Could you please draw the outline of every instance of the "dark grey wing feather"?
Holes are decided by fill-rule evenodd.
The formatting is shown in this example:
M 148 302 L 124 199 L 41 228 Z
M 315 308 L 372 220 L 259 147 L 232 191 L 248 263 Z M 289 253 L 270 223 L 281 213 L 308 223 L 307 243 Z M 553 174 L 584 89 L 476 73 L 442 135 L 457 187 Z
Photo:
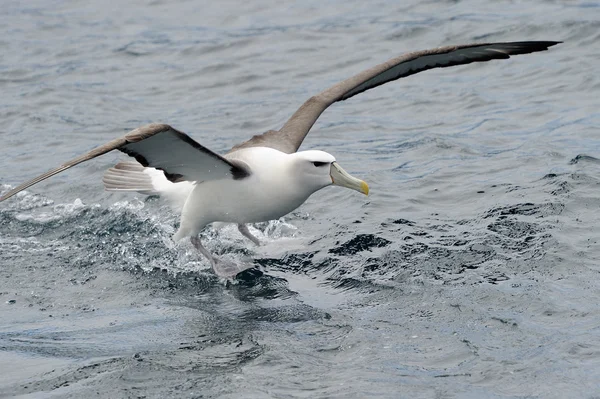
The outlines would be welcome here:
M 324 110 L 337 101 L 342 101 L 370 89 L 395 80 L 430 69 L 508 58 L 512 55 L 524 54 L 546 50 L 550 47 L 561 42 L 547 41 L 528 41 L 522 42 L 475 44 L 442 47 L 434 49 L 409 53 L 400 56 L 366 70 L 333 86 L 308 100 L 298 109 L 279 131 L 268 131 L 234 147 L 232 151 L 247 147 L 264 146 L 274 148 L 287 153 L 292 153 L 298 150 L 308 132 Z
M 119 150 L 133 157 L 144 166 L 162 170 L 167 178 L 171 181 L 176 182 L 185 180 L 190 181 L 202 181 L 229 178 L 239 179 L 249 175 L 249 170 L 243 165 L 228 160 L 202 146 L 187 135 L 165 124 L 150 124 L 133 130 L 122 137 L 111 141 L 89 152 L 16 187 L 0 197 L 1 202 L 37 183 L 76 165 L 104 154 L 113 150 Z

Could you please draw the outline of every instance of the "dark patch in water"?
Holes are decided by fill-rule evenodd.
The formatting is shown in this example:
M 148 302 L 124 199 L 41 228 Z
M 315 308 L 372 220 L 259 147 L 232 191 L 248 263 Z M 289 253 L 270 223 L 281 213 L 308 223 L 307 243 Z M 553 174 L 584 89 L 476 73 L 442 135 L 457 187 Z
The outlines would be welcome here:
M 600 159 L 590 156 L 582 154 L 580 154 L 575 157 L 569 161 L 569 164 L 574 165 L 572 164 L 577 164 L 581 162 L 600 163 Z
M 399 218 L 401 219 L 397 219 L 392 222 L 394 224 L 406 225 L 410 226 L 414 226 L 415 224 L 415 223 L 406 219 Z
M 547 203 L 543 204 L 525 203 L 520 204 L 505 206 L 494 208 L 486 212 L 483 216 L 483 218 L 497 218 L 501 219 L 510 215 L 524 215 L 529 216 L 533 215 L 541 217 L 560 214 L 564 208 L 564 205 L 560 203 Z
M 274 308 L 263 308 L 250 310 L 244 314 L 243 318 L 250 321 L 254 321 L 274 323 L 296 323 L 322 319 L 327 320 L 331 319 L 331 315 L 321 310 L 302 304 L 296 304 L 298 305 L 285 306 Z
M 313 265 L 312 260 L 316 252 L 308 252 L 306 253 L 291 253 L 286 255 L 280 259 L 270 258 L 263 258 L 253 260 L 268 271 L 271 267 L 279 270 L 283 269 L 295 272 L 297 272 L 308 269 Z
M 488 226 L 488 230 L 492 231 L 510 238 L 520 238 L 526 241 L 532 239 L 534 235 L 540 231 L 540 228 L 535 224 L 526 222 L 510 220 L 500 220 L 489 225 Z
M 390 241 L 372 234 L 358 234 L 357 236 L 335 248 L 330 249 L 329 252 L 330 253 L 338 255 L 353 255 L 363 251 L 369 250 L 373 248 L 380 248 L 388 245 L 392 242 Z

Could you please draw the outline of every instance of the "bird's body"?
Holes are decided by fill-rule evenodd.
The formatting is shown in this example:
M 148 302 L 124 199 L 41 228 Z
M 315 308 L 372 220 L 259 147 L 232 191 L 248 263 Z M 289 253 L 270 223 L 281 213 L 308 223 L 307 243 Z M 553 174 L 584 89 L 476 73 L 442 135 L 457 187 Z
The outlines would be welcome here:
M 106 172 L 103 181 L 108 191 L 135 191 L 147 194 L 158 194 L 166 197 L 181 215 L 180 226 L 174 238 L 179 239 L 189 236 L 192 244 L 211 262 L 214 272 L 229 279 L 245 268 L 216 258 L 202 246 L 198 234 L 208 224 L 215 222 L 235 223 L 243 235 L 258 245 L 258 239 L 251 234 L 245 224 L 277 219 L 296 209 L 313 193 L 329 185 L 339 185 L 367 194 L 369 190 L 366 183 L 349 175 L 337 163 L 332 155 L 322 151 L 297 151 L 316 120 L 333 103 L 343 101 L 372 88 L 429 69 L 507 58 L 511 55 L 524 54 L 545 50 L 560 42 L 538 41 L 476 44 L 443 47 L 405 54 L 361 72 L 308 99 L 279 130 L 270 130 L 234 146 L 230 152 L 221 156 L 204 147 L 187 135 L 165 124 L 152 124 L 143 126 L 14 188 L 0 197 L 0 202 L 33 185 L 66 169 L 114 150 L 120 150 L 137 161 L 121 162 Z
M 299 207 L 311 195 L 318 190 L 332 183 L 329 177 L 329 170 L 324 170 L 320 179 L 300 179 L 304 175 L 296 172 L 311 168 L 318 169 L 309 160 L 318 159 L 329 164 L 335 161 L 334 157 L 322 151 L 307 151 L 288 154 L 266 147 L 254 147 L 237 150 L 224 156 L 228 159 L 244 162 L 253 172 L 248 178 L 239 181 L 228 179 L 206 181 L 195 185 L 188 197 L 182 210 L 180 227 L 174 238 L 178 239 L 197 234 L 208 224 L 214 222 L 224 222 L 240 224 L 261 222 L 280 218 Z

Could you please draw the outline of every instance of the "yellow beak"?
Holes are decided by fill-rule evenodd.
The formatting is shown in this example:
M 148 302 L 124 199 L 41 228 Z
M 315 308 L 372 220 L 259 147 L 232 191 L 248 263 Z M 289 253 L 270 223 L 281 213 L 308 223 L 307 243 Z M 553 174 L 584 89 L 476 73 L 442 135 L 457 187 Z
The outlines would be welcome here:
M 349 174 L 335 162 L 332 162 L 330 170 L 330 176 L 333 184 L 339 186 L 349 188 L 360 192 L 366 195 L 369 193 L 369 188 L 366 182 L 363 181 L 354 177 Z

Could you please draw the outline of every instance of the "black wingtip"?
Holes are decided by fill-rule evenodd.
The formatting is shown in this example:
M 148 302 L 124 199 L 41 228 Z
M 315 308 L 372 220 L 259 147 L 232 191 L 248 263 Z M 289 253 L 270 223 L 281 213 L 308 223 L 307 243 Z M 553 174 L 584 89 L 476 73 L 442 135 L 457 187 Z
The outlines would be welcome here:
M 522 41 L 520 42 L 501 42 L 497 43 L 483 44 L 482 47 L 488 47 L 493 48 L 497 46 L 498 50 L 506 52 L 506 54 L 511 56 L 516 55 L 526 54 L 548 50 L 549 48 L 563 42 L 559 41 Z M 493 57 L 494 59 L 500 57 Z
M 562 41 L 542 41 L 540 42 L 532 42 L 535 43 L 539 43 L 541 47 L 542 46 L 547 48 L 563 43 Z
M 548 49 L 548 48 L 556 45 L 562 43 L 562 41 L 526 41 L 524 42 L 516 42 L 515 44 L 522 46 L 523 49 L 528 49 L 531 51 L 543 51 Z

